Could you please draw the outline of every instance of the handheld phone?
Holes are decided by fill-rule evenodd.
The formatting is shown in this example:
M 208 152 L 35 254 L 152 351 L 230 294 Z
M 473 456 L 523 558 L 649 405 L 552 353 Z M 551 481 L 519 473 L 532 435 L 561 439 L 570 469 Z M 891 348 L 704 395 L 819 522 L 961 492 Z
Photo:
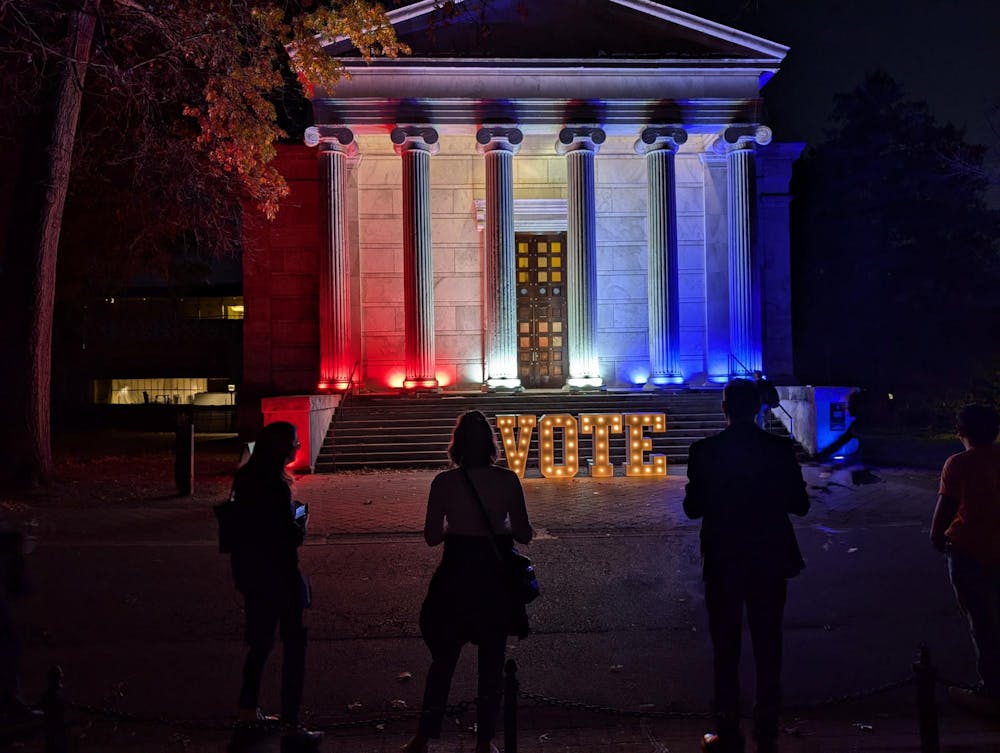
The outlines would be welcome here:
M 296 520 L 300 520 L 304 518 L 308 515 L 308 504 L 299 504 L 295 510 L 294 517 Z

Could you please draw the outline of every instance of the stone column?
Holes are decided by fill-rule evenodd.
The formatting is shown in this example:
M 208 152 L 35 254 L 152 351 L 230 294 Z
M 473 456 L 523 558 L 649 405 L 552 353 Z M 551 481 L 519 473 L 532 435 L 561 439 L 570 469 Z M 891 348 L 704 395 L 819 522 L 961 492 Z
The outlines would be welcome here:
M 433 389 L 438 387 L 435 371 L 434 288 L 431 235 L 430 184 L 429 166 L 430 156 L 438 151 L 438 132 L 430 127 L 396 127 L 391 134 L 391 139 L 402 158 L 403 226 L 405 333 L 405 370 L 404 387 L 408 389 Z
M 351 313 L 347 196 L 346 185 L 348 168 L 347 159 L 358 151 L 352 130 L 344 127 L 311 127 L 306 130 L 304 140 L 308 146 L 318 146 L 318 166 L 323 247 L 319 265 L 319 376 L 317 388 L 321 390 L 349 390 L 352 370 Z
M 757 194 L 755 160 L 755 144 L 769 144 L 772 132 L 765 126 L 728 128 L 724 134 L 728 174 L 727 189 L 729 268 L 729 279 L 731 376 L 747 376 L 755 370 L 761 370 L 760 315 L 761 311 L 757 227 Z
M 597 259 L 595 181 L 595 156 L 607 136 L 603 130 L 594 126 L 564 128 L 560 132 L 556 146 L 557 151 L 566 155 L 568 188 L 567 279 L 566 287 L 568 312 L 567 333 L 569 368 L 567 383 L 568 388 L 597 387 L 602 385 L 596 348 L 597 334 Z
M 705 226 L 705 287 L 706 309 L 706 343 L 705 366 L 708 382 L 725 384 L 730 378 L 729 289 L 728 252 L 727 167 L 724 149 L 721 153 L 714 148 L 710 148 L 699 155 L 704 168 L 703 175 Z
M 486 199 L 485 206 L 484 249 L 486 277 L 486 383 L 491 388 L 517 388 L 521 385 L 518 375 L 515 248 L 513 197 L 513 157 L 519 150 L 524 135 L 517 128 L 485 127 L 477 131 L 478 150 L 484 155 Z
M 681 127 L 669 127 L 644 128 L 635 146 L 636 153 L 645 154 L 647 167 L 648 205 L 648 265 L 647 278 L 650 376 L 646 386 L 650 388 L 683 382 L 680 359 L 678 271 L 677 266 L 678 257 L 675 155 L 677 148 L 687 140 L 687 134 Z

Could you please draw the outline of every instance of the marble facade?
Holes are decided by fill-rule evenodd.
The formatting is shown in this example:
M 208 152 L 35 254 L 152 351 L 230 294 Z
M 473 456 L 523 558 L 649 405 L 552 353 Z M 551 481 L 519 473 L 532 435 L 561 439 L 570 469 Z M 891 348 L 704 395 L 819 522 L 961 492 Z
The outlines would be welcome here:
M 317 81 L 313 98 L 315 124 L 305 142 L 316 151 L 321 234 L 316 385 L 342 383 L 355 363 L 364 387 L 458 388 L 513 387 L 519 385 L 514 239 L 524 233 L 567 233 L 568 387 L 718 383 L 760 367 L 775 378 L 792 375 L 787 182 L 802 144 L 772 143 L 770 129 L 759 120 L 761 84 L 776 72 L 787 48 L 644 0 L 592 0 L 631 22 L 658 29 L 664 40 L 697 38 L 703 58 L 636 60 L 564 63 L 521 56 L 496 67 L 422 56 L 413 41 L 414 57 L 367 66 L 347 62 L 353 76 L 329 93 Z M 435 10 L 432 2 L 419 2 L 390 14 L 405 40 Z M 344 42 L 332 42 L 330 54 L 348 55 Z

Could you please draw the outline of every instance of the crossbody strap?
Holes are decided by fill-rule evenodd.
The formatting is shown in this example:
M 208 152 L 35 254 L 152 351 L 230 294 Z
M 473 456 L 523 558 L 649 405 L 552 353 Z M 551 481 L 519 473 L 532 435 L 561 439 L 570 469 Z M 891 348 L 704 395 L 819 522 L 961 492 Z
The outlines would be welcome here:
M 470 489 L 480 511 L 487 530 L 491 546 L 496 556 L 501 563 L 503 562 L 503 557 L 498 545 L 496 535 L 494 531 L 484 504 L 470 476 L 467 471 L 463 466 L 459 466 L 459 470 Z

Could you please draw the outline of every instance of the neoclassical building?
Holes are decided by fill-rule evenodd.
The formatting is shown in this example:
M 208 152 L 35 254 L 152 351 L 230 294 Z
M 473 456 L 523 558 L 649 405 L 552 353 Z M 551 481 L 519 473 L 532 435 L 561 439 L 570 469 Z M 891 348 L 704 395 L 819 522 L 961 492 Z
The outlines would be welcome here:
M 293 191 L 275 223 L 248 223 L 244 264 L 244 390 L 261 395 L 343 389 L 352 378 L 367 389 L 571 388 L 706 385 L 760 368 L 778 380 L 792 374 L 788 216 L 790 170 L 803 145 L 773 140 L 760 90 L 778 70 L 787 47 L 647 0 L 456 0 L 446 19 L 432 0 L 422 0 L 388 14 L 411 55 L 364 63 L 346 40 L 330 41 L 327 50 L 344 61 L 352 76 L 331 89 L 312 81 L 313 122 L 302 145 L 281 147 L 278 163 Z

